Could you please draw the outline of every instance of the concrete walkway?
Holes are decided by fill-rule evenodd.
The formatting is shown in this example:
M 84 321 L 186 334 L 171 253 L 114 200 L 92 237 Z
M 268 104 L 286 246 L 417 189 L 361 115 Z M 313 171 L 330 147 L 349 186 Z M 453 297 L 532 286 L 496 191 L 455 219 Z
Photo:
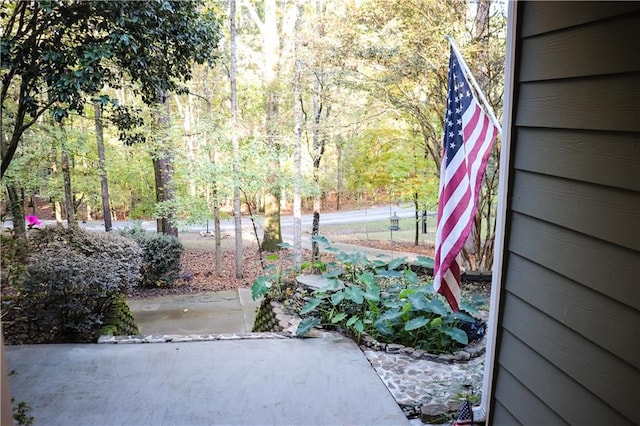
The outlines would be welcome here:
M 144 335 L 155 334 L 177 334 L 181 335 L 211 333 L 251 333 L 255 318 L 255 313 L 260 301 L 252 301 L 250 289 L 242 289 L 179 295 L 127 300 L 140 332 Z
M 80 344 L 7 346 L 11 392 L 16 401 L 24 401 L 32 408 L 29 414 L 34 416 L 36 425 L 376 425 L 408 425 L 408 420 L 362 352 L 352 341 L 339 335 L 330 334 L 322 338 L 300 339 L 253 339 L 176 343 L 138 344 Z M 252 301 L 248 289 L 181 296 L 170 296 L 129 301 L 141 334 L 247 333 L 251 331 L 257 302 Z
M 407 425 L 408 421 L 362 353 L 351 340 L 337 335 L 333 338 L 238 340 L 184 343 L 96 345 L 84 344 L 8 346 L 7 351 L 9 369 L 15 371 L 10 377 L 11 392 L 16 401 L 24 401 L 30 406 L 37 425 L 270 425 Z

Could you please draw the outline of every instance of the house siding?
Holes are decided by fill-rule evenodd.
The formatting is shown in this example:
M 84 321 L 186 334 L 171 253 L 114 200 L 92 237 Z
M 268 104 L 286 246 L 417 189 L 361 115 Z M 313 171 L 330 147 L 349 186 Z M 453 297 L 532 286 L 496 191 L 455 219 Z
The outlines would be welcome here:
M 498 327 L 489 423 L 497 425 L 605 424 L 610 425 L 640 424 L 640 344 L 640 50 L 640 2 L 519 2 L 516 27 L 515 80 L 511 132 L 511 155 Z

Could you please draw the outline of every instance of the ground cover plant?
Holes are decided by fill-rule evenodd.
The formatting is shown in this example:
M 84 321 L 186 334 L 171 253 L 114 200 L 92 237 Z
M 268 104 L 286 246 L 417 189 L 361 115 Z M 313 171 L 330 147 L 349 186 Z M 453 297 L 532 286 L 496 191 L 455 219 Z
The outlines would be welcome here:
M 302 265 L 302 270 L 313 268 L 315 272 L 320 272 L 327 280 L 327 285 L 307 295 L 304 305 L 296 311 L 303 318 L 297 331 L 298 336 L 304 336 L 313 328 L 319 326 L 336 328 L 358 339 L 365 333 L 382 343 L 396 343 L 425 350 L 432 353 L 450 353 L 483 336 L 484 325 L 476 318 L 478 305 L 486 302 L 476 299 L 462 300 L 460 312 L 452 312 L 445 300 L 433 288 L 430 277 L 416 272 L 407 266 L 406 258 L 398 258 L 388 261 L 367 259 L 362 253 L 346 253 L 333 249 L 330 245 L 326 248 L 334 254 L 335 260 Z M 285 271 L 277 268 L 269 270 L 255 281 L 252 287 L 253 298 L 264 296 L 280 299 L 288 306 L 288 300 L 294 292 L 295 271 Z M 432 261 L 425 257 L 418 257 L 418 266 L 432 266 Z M 327 240 L 320 236 L 319 241 L 329 245 Z

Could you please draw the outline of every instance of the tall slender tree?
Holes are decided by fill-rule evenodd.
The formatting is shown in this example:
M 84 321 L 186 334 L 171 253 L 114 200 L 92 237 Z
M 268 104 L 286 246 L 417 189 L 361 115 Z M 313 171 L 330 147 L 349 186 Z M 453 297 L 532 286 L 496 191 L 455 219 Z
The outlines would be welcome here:
M 243 245 L 240 190 L 240 151 L 238 133 L 237 81 L 237 55 L 236 4 L 235 0 L 230 0 L 230 58 L 231 112 L 231 127 L 233 150 L 233 189 L 234 211 L 235 239 L 235 254 L 236 278 L 243 278 Z
M 304 3 L 300 0 L 296 0 L 296 7 L 297 10 L 295 28 L 294 54 L 295 66 L 293 102 L 294 102 L 294 114 L 295 118 L 294 135 L 294 206 L 293 210 L 294 222 L 294 265 L 300 268 L 302 259 L 301 224 L 301 183 L 302 179 L 301 160 L 301 144 L 303 120 L 302 101 L 301 97 L 302 61 L 300 57 L 300 46 L 301 30 L 303 19 Z
M 94 114 L 96 138 L 97 143 L 98 161 L 99 161 L 98 165 L 101 183 L 101 194 L 102 210 L 105 229 L 106 232 L 110 232 L 112 227 L 109 192 L 108 181 L 106 166 L 105 156 L 104 135 L 102 119 L 102 104 L 98 101 L 94 101 Z

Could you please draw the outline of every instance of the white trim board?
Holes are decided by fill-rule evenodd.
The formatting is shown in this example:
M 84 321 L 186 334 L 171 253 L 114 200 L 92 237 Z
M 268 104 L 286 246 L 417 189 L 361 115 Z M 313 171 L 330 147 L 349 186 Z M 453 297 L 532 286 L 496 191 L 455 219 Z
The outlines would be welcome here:
M 486 422 L 489 417 L 490 403 L 493 390 L 493 375 L 496 352 L 501 287 L 506 228 L 508 186 L 510 159 L 512 127 L 515 66 L 517 0 L 508 1 L 507 20 L 507 33 L 505 59 L 505 83 L 503 105 L 503 115 L 498 194 L 498 200 L 494 249 L 494 262 L 492 268 L 492 278 L 486 348 L 481 403 L 479 407 L 473 407 L 473 414 L 474 422 Z

